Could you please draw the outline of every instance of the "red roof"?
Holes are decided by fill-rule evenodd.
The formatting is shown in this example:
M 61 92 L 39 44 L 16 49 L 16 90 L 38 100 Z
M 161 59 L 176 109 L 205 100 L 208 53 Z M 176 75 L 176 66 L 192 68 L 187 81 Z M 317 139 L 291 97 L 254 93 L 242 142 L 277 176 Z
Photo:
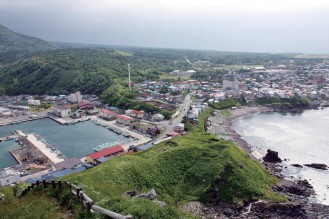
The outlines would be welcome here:
M 118 145 L 116 146 L 104 149 L 100 151 L 87 155 L 89 157 L 94 160 L 99 158 L 102 157 L 109 156 L 115 153 L 120 152 L 124 150 L 121 146 Z
M 176 137 L 174 136 L 179 136 L 180 134 L 180 133 L 173 131 L 168 132 L 166 135 L 169 136 Z
M 133 118 L 125 115 L 117 115 L 117 118 L 119 118 L 123 120 L 127 120 L 125 121 L 130 120 L 134 119 Z
M 102 112 L 109 115 L 114 115 L 114 112 L 110 110 L 104 109 L 102 109 Z

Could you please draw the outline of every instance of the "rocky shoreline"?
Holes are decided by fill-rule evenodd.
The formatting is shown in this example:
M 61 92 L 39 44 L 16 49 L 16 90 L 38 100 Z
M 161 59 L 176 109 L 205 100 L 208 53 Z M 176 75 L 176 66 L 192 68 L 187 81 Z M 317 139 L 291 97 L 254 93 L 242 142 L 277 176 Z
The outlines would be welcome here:
M 278 163 L 282 162 L 280 158 L 272 160 L 273 157 L 269 156 L 269 161 L 275 161 L 273 162 L 263 162 L 264 167 L 268 170 L 269 173 L 278 177 L 282 180 L 272 188 L 276 192 L 285 196 L 289 201 L 286 203 L 272 203 L 264 201 L 258 201 L 250 205 L 250 203 L 237 203 L 233 204 L 221 203 L 217 205 L 202 205 L 198 207 L 201 217 L 206 219 L 211 218 L 271 218 L 278 219 L 291 218 L 308 219 L 329 218 L 329 206 L 313 203 L 309 203 L 309 199 L 314 193 L 313 187 L 309 184 L 307 180 L 295 180 L 287 179 L 283 176 L 281 167 Z M 258 107 L 254 107 L 244 107 L 240 109 L 230 111 L 231 115 L 228 117 L 221 120 L 219 124 L 222 128 L 222 132 L 230 139 L 242 149 L 249 154 L 252 159 L 257 160 L 257 158 L 251 155 L 252 151 L 251 146 L 237 133 L 231 128 L 234 120 L 244 116 L 258 113 L 275 111 L 284 112 L 301 112 L 307 108 L 294 108 L 296 109 L 266 107 L 262 106 Z M 327 168 L 318 164 L 316 167 Z M 315 105 L 311 107 L 306 109 L 314 109 Z M 276 154 L 271 151 L 271 155 Z M 303 166 L 298 164 L 298 166 Z

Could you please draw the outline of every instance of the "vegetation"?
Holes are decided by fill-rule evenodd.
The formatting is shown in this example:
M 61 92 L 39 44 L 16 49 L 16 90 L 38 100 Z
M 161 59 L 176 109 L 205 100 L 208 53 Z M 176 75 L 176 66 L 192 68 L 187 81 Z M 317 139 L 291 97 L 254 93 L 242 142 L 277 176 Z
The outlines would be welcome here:
M 225 109 L 236 106 L 240 106 L 240 103 L 236 101 L 231 98 L 227 98 L 227 99 L 220 101 L 217 103 L 209 103 L 209 106 L 213 107 L 213 108 L 218 110 L 223 109 Z
M 160 113 L 164 115 L 166 119 L 170 119 L 173 112 L 172 112 L 165 110 L 160 109 L 156 107 L 149 103 L 137 101 L 133 99 L 137 95 L 136 91 L 131 92 L 119 82 L 105 90 L 100 97 L 102 101 L 111 105 L 111 106 L 115 106 L 119 107 L 123 109 L 129 109 L 142 110 L 146 112 L 155 113 Z
M 36 53 L 57 48 L 57 47 L 43 40 L 37 38 L 16 33 L 10 30 L 4 26 L 0 24 L 0 63 L 13 61 L 18 58 L 23 58 Z
M 227 110 L 220 110 L 221 116 L 225 118 L 230 116 L 231 114 L 231 112 Z
M 309 98 L 258 98 L 260 99 L 255 99 L 255 104 L 263 105 L 267 104 L 283 106 L 300 107 L 306 107 L 313 103 L 312 102 Z
M 46 192 L 38 190 L 34 190 L 23 196 L 19 197 L 14 196 L 14 187 L 8 187 L 0 187 L 0 193 L 5 194 L 5 201 L 0 203 L 0 217 L 3 219 L 25 219 L 50 218 L 54 219 L 67 218 L 87 218 L 86 212 L 76 203 L 75 199 L 65 195 L 65 193 L 60 193 L 57 191 L 50 191 L 53 189 L 50 189 Z M 56 197 L 55 194 L 59 195 L 63 198 Z M 72 215 L 71 211 L 75 213 Z
M 204 202 L 221 201 L 235 202 L 241 200 L 248 200 L 260 198 L 275 201 L 285 200 L 271 191 L 270 187 L 276 183 L 278 179 L 268 174 L 261 165 L 251 159 L 231 142 L 225 141 L 212 134 L 200 130 L 205 119 L 212 111 L 208 110 L 200 117 L 200 125 L 186 135 L 172 139 L 157 145 L 148 150 L 134 154 L 126 155 L 112 159 L 103 164 L 84 172 L 68 176 L 66 179 L 77 184 L 101 206 L 125 214 L 131 214 L 138 218 L 184 218 L 189 216 L 180 211 L 179 206 L 190 201 L 200 201 Z M 161 201 L 165 201 L 169 206 L 164 208 L 148 200 L 133 198 L 126 198 L 121 195 L 126 192 L 134 190 L 140 193 L 147 191 L 154 187 Z M 213 189 L 212 182 L 219 177 L 220 179 L 214 189 L 218 192 L 216 199 L 208 192 Z

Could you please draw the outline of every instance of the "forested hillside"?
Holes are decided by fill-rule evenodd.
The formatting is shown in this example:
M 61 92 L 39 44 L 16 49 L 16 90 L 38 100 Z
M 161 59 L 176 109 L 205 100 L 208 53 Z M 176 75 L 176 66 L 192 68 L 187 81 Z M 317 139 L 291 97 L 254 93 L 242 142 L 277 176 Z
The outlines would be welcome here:
M 44 51 L 55 49 L 58 47 L 46 41 L 33 37 L 17 33 L 0 24 L 0 63 L 13 61 L 19 58 L 27 57 L 29 55 L 37 53 Z
M 100 94 L 107 88 L 116 82 L 123 83 L 128 80 L 128 73 L 127 64 L 130 63 L 132 70 L 132 78 L 133 82 L 139 82 L 146 79 L 158 79 L 161 72 L 173 71 L 173 67 L 180 68 L 187 68 L 189 64 L 186 62 L 175 62 L 171 59 L 159 58 L 148 56 L 141 54 L 136 55 L 132 52 L 128 52 L 114 49 L 96 48 L 85 49 L 66 49 L 51 51 L 47 53 L 7 65 L 2 68 L 0 73 L 1 93 L 12 95 L 25 93 L 34 94 L 67 94 L 78 90 L 83 93 L 94 94 Z

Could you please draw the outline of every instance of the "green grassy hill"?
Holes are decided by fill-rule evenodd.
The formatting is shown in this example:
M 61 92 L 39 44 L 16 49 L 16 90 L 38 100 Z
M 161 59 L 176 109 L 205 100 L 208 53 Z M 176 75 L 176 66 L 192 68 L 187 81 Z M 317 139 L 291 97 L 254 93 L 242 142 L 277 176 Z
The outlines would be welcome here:
M 268 174 L 258 163 L 253 161 L 243 152 L 230 142 L 218 139 L 215 135 L 204 132 L 192 132 L 188 134 L 159 144 L 146 151 L 134 154 L 126 155 L 112 159 L 105 163 L 87 171 L 67 177 L 66 179 L 77 184 L 100 205 L 123 214 L 131 214 L 138 218 L 175 218 L 184 217 L 183 213 L 179 210 L 179 206 L 189 201 L 216 202 L 221 201 L 236 202 L 234 201 L 255 199 L 284 200 L 271 191 L 270 187 L 276 183 L 278 179 Z M 122 194 L 128 191 L 135 190 L 139 193 L 147 191 L 152 188 L 156 189 L 160 200 L 165 201 L 170 207 L 163 208 L 147 200 L 139 199 L 123 198 Z
M 11 30 L 0 24 L 0 54 L 3 53 L 11 51 L 25 51 L 23 52 L 31 51 L 43 51 L 57 48 L 56 47 L 46 41 L 33 37 L 17 33 Z

